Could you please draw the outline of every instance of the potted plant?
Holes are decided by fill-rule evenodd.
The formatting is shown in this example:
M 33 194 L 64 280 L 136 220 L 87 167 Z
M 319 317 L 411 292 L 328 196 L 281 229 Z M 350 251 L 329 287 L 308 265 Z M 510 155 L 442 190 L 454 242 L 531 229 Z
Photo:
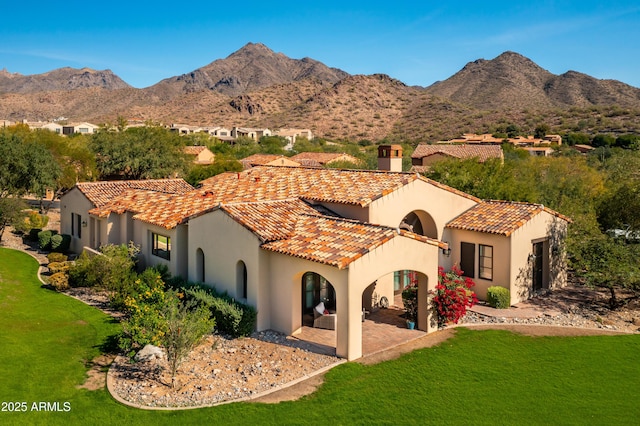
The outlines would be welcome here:
M 417 318 L 418 301 L 417 296 L 417 286 L 412 285 L 405 288 L 402 293 L 402 299 L 405 311 L 405 316 L 408 329 L 414 329 Z

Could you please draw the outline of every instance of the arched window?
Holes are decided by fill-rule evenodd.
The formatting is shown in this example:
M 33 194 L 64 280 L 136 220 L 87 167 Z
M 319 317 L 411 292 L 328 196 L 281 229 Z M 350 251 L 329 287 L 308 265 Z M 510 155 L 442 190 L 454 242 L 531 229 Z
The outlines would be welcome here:
M 239 299 L 247 299 L 248 293 L 247 277 L 248 277 L 246 265 L 243 261 L 238 261 L 236 268 L 236 297 Z
M 205 282 L 205 262 L 204 253 L 202 249 L 198 248 L 196 252 L 196 280 L 199 282 Z

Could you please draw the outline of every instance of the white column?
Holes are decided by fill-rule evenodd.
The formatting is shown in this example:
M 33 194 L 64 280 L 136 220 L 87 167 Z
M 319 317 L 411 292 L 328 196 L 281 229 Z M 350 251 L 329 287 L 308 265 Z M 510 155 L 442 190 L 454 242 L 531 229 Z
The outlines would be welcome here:
M 361 292 L 357 291 L 350 286 L 348 282 L 344 282 L 339 285 L 333 285 L 336 292 L 337 324 L 336 330 L 337 336 L 336 352 L 337 356 L 352 360 L 362 357 L 362 297 Z

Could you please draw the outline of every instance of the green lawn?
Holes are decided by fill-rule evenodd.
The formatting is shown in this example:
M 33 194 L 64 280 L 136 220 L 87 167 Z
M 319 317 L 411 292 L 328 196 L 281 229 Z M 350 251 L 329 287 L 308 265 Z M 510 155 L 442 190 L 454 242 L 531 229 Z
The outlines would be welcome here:
M 0 412 L 0 424 L 92 424 L 306 424 L 330 425 L 343 424 L 455 424 L 467 425 L 594 424 L 611 425 L 638 424 L 640 417 L 640 336 L 601 336 L 570 338 L 532 338 L 501 331 L 472 331 L 459 328 L 456 337 L 436 347 L 416 351 L 396 360 L 372 366 L 349 363 L 336 367 L 327 374 L 325 384 L 318 392 L 300 401 L 277 404 L 234 403 L 206 409 L 166 412 L 138 410 L 123 406 L 114 401 L 106 390 L 90 391 L 75 388 L 85 379 L 85 362 L 98 354 L 118 328 L 106 315 L 75 300 L 42 288 L 36 277 L 37 262 L 24 253 L 0 248 L 0 400 L 5 410 L 11 402 L 26 403 L 26 412 Z M 43 412 L 32 410 L 33 402 L 59 403 L 60 409 L 68 407 L 71 411 Z

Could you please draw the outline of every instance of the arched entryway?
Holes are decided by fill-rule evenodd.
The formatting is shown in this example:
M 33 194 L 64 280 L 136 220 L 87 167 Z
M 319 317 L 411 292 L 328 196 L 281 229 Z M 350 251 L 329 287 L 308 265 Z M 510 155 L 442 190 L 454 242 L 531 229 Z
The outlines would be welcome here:
M 306 272 L 302 277 L 302 324 L 305 326 L 313 326 L 314 320 L 314 308 L 323 301 L 325 309 L 335 314 L 336 308 L 336 295 L 335 290 L 329 281 L 319 274 L 314 272 Z
M 399 229 L 403 229 L 431 238 L 438 239 L 438 231 L 435 222 L 429 213 L 422 210 L 414 210 L 406 215 L 401 221 L 399 225 Z
M 203 250 L 199 247 L 196 251 L 196 280 L 199 282 L 205 282 L 205 259 Z

